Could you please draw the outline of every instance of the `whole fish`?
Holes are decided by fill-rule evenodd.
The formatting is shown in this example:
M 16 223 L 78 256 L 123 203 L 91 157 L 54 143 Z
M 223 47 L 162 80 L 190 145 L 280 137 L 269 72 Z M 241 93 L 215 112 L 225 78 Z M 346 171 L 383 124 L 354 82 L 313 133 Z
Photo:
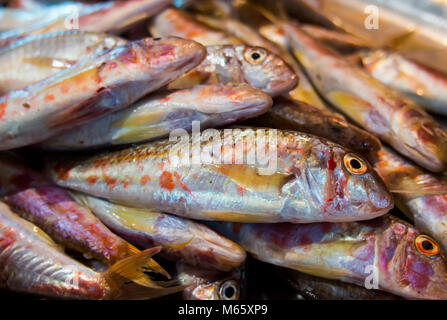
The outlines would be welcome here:
M 154 17 L 149 26 L 149 30 L 152 36 L 157 37 L 175 36 L 196 41 L 206 46 L 221 45 L 236 45 L 244 43 L 240 39 L 215 29 L 214 30 L 194 19 L 193 17 L 186 13 L 174 8 L 168 8 Z
M 308 300 L 398 300 L 400 298 L 391 294 L 378 290 L 371 289 L 335 280 L 326 279 L 309 275 L 295 270 L 283 268 L 277 268 L 276 272 L 278 276 L 286 280 L 289 285 L 295 289 L 298 294 Z
M 17 216 L 4 204 L 0 202 L 0 262 L 2 266 L 0 273 L 0 287 L 17 292 L 35 294 L 48 297 L 82 299 L 143 299 L 151 298 L 179 291 L 179 287 L 164 288 L 148 278 L 142 271 L 149 259 L 161 249 L 158 247 L 152 248 L 118 262 L 102 273 L 98 273 L 65 255 L 52 239 L 40 229 L 29 222 Z M 128 284 L 129 280 L 136 282 Z M 142 285 L 151 286 L 146 288 Z
M 270 96 L 262 91 L 246 85 L 232 85 L 209 85 L 197 86 L 187 89 L 156 93 L 121 111 L 107 115 L 96 121 L 88 123 L 64 134 L 54 137 L 42 144 L 44 148 L 69 150 L 80 149 L 102 146 L 141 142 L 146 140 L 165 137 L 172 131 L 176 129 L 191 129 L 193 121 L 199 121 L 202 128 L 221 126 L 256 116 L 265 112 L 272 106 L 272 100 Z
M 240 244 L 257 259 L 262 261 L 320 277 L 337 280 L 362 286 L 366 288 L 376 288 L 403 297 L 415 299 L 447 299 L 447 264 L 440 252 L 440 247 L 437 242 L 409 224 L 390 215 L 367 221 L 338 223 L 292 224 L 249 224 L 214 222 L 206 223 Z
M 385 214 L 393 207 L 393 201 L 382 181 L 364 159 L 325 139 L 298 132 L 267 129 L 256 129 L 245 128 L 230 130 L 206 130 L 199 136 L 196 132 L 192 137 L 183 135 L 136 146 L 116 152 L 107 153 L 81 160 L 62 160 L 48 163 L 48 173 L 58 185 L 110 200 L 116 203 L 170 213 L 193 219 L 251 222 L 288 222 L 305 223 L 321 221 L 347 221 L 369 219 Z
M 447 250 L 447 182 L 420 168 L 389 150 L 384 147 L 378 154 L 378 158 L 375 164 L 375 169 L 383 179 L 393 193 L 396 204 L 401 211 L 414 221 L 415 226 L 419 229 L 435 238 L 441 245 L 446 253 Z
M 331 113 L 305 103 L 282 98 L 277 98 L 272 108 L 266 113 L 256 118 L 248 120 L 246 123 L 255 125 L 281 129 L 300 131 L 316 135 L 330 140 L 353 150 L 366 157 L 373 155 L 379 151 L 381 147 L 380 141 L 372 135 L 365 131 L 356 127 L 345 120 Z
M 421 65 L 408 59 L 403 56 L 393 52 L 385 50 L 361 51 L 360 56 L 364 67 L 371 75 L 380 81 L 399 90 L 420 105 L 429 111 L 447 116 L 447 75 Z
M 29 85 L 46 78 L 76 63 L 81 58 L 120 46 L 124 45 L 127 41 L 118 37 L 105 34 L 79 31 L 67 31 L 34 36 L 30 36 L 16 42 L 0 50 L 0 94 L 4 94 L 10 91 L 24 88 Z
M 63 131 L 76 127 L 88 121 L 129 106 L 143 96 L 165 85 L 187 71 L 199 64 L 205 58 L 205 48 L 197 43 L 192 41 L 176 38 L 169 38 L 162 40 L 147 38 L 116 47 L 108 51 L 81 60 L 76 64 L 22 90 L 12 91 L 0 98 L 0 150 L 10 149 L 40 142 Z
M 105 200 L 84 195 L 80 193 L 74 193 L 75 200 L 92 210 L 99 219 L 116 233 L 141 248 L 149 248 L 156 245 L 162 248 L 161 255 L 170 260 L 183 262 L 203 268 L 226 271 L 239 267 L 244 261 L 246 256 L 245 251 L 237 244 L 221 236 L 212 230 L 197 222 L 166 214 L 117 205 Z
M 238 300 L 242 295 L 241 281 L 243 282 L 243 272 L 239 269 L 229 272 L 221 272 L 194 267 L 183 263 L 176 263 L 177 277 L 182 285 L 188 286 L 183 290 L 182 294 L 183 300 Z
M 298 77 L 280 57 L 263 48 L 244 45 L 233 46 L 229 45 L 225 46 L 208 46 L 206 59 L 198 66 L 184 76 L 171 83 L 168 87 L 171 89 L 177 89 L 188 88 L 195 84 L 238 83 L 246 83 L 253 87 L 264 91 L 272 96 L 280 95 L 293 89 L 298 84 Z
M 0 155 L 1 174 L 0 186 L 6 185 L 14 178 L 8 173 L 18 172 L 24 176 L 28 175 L 35 181 L 39 181 L 41 186 L 35 187 L 22 186 L 19 190 L 4 197 L 3 201 L 7 204 L 19 215 L 42 229 L 59 244 L 66 248 L 74 250 L 84 254 L 84 257 L 96 259 L 107 265 L 111 265 L 122 259 L 140 252 L 139 250 L 113 233 L 96 218 L 91 211 L 81 206 L 72 198 L 68 192 L 45 181 L 38 173 L 31 170 L 11 157 Z M 168 276 L 166 272 L 154 261 L 150 261 L 153 269 Z
M 435 172 L 440 172 L 444 170 L 447 162 L 447 134 L 436 121 L 418 106 L 395 90 L 388 87 L 372 77 L 365 71 L 346 60 L 335 52 L 314 40 L 295 24 L 290 22 L 286 22 L 282 25 L 288 36 L 290 45 L 321 94 L 329 101 L 354 121 L 392 146 L 399 152 L 429 170 Z

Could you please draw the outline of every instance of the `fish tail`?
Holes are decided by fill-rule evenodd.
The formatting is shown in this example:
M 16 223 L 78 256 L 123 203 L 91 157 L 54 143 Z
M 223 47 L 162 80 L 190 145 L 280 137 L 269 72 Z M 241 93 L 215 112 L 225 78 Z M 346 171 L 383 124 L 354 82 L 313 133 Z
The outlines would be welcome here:
M 145 267 L 153 272 L 155 272 L 164 275 L 166 278 L 171 279 L 171 277 L 167 271 L 162 267 L 154 260 L 153 259 L 149 259 L 145 266 Z M 127 242 L 126 241 L 126 246 L 125 250 L 127 254 L 127 256 L 131 256 L 140 254 L 142 252 L 141 251 L 131 244 Z
M 160 251 L 162 247 L 154 247 L 140 252 L 119 261 L 112 265 L 108 270 L 104 271 L 101 275 L 106 282 L 113 288 L 120 288 L 130 281 L 144 287 L 160 289 L 173 284 L 172 281 L 153 281 L 145 272 L 152 272 L 156 269 L 161 268 L 163 271 L 163 275 L 168 273 L 151 258 Z M 167 278 L 170 278 L 169 273 Z

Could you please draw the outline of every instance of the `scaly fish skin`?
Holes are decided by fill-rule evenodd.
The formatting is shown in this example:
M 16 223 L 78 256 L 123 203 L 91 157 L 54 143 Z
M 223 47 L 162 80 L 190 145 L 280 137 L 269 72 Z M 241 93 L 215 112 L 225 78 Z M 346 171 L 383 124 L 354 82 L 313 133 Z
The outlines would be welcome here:
M 225 130 L 210 131 L 222 144 L 213 143 L 205 134 L 201 142 L 201 164 L 197 166 L 197 143 L 190 149 L 192 137 L 177 141 L 162 140 L 133 147 L 117 152 L 108 153 L 77 161 L 63 160 L 48 164 L 48 173 L 58 185 L 110 200 L 116 203 L 170 213 L 195 219 L 252 222 L 288 222 L 305 223 L 321 221 L 347 221 L 369 219 L 385 214 L 393 207 L 393 200 L 380 178 L 365 160 L 340 146 L 318 137 L 298 132 L 277 130 L 245 129 L 236 129 L 229 138 L 225 136 Z M 213 148 L 220 148 L 222 157 L 207 158 Z M 253 160 L 252 164 L 244 158 L 251 155 Z
M 82 58 L 94 54 L 119 46 L 124 45 L 127 41 L 118 37 L 106 34 L 77 31 L 65 31 L 60 32 L 27 37 L 12 44 L 0 50 L 0 94 L 4 94 L 10 91 L 24 88 L 29 85 L 44 79 L 72 65 Z
M 291 45 L 300 61 L 311 77 L 314 84 L 325 98 L 353 120 L 378 137 L 389 144 L 400 153 L 408 157 L 420 165 L 433 172 L 442 172 L 447 163 L 447 134 L 437 122 L 418 106 L 395 90 L 386 86 L 372 77 L 361 68 L 356 66 L 314 40 L 295 24 L 287 22 L 282 24 L 287 33 Z
M 10 149 L 40 142 L 63 131 L 70 129 L 111 112 L 117 111 L 130 105 L 143 96 L 165 85 L 201 62 L 205 56 L 205 48 L 196 42 L 177 38 L 169 38 L 162 40 L 154 40 L 149 38 L 131 42 L 125 45 L 80 61 L 73 66 L 35 84 L 29 86 L 22 90 L 12 91 L 0 98 L 0 150 Z
M 4 203 L 0 203 L 0 263 L 2 267 L 0 271 L 0 287 L 17 292 L 27 293 L 50 297 L 80 299 L 113 299 L 130 297 L 146 297 L 157 296 L 157 288 L 142 288 L 146 290 L 134 296 L 131 291 L 126 291 L 125 284 L 129 278 L 119 277 L 114 266 L 102 273 L 98 273 L 64 254 L 51 238 L 40 229 L 29 222 L 15 215 Z M 143 275 L 139 270 L 159 249 L 155 248 L 146 250 L 137 256 L 128 258 L 126 265 L 120 269 L 128 274 L 133 273 L 136 278 L 142 280 Z M 158 293 L 165 292 L 170 289 L 160 289 Z
M 150 24 L 149 29 L 152 36 L 157 37 L 175 36 L 196 41 L 206 46 L 223 45 L 236 45 L 244 43 L 235 37 L 227 35 L 226 33 L 216 30 L 214 30 L 200 23 L 186 13 L 174 8 L 168 8 L 154 17 Z
M 231 239 L 239 243 L 256 258 L 265 262 L 297 270 L 315 276 L 338 280 L 363 286 L 377 284 L 379 289 L 404 297 L 414 299 L 447 299 L 447 264 L 442 255 L 429 253 L 424 249 L 429 247 L 422 242 L 429 240 L 412 226 L 390 215 L 387 215 L 373 220 L 357 222 L 339 223 L 297 224 L 249 224 L 209 222 L 206 223 Z M 431 239 L 433 249 L 439 249 L 439 245 Z
M 351 124 L 345 120 L 332 113 L 304 103 L 287 99 L 276 98 L 274 104 L 274 106 L 266 113 L 256 118 L 248 120 L 248 123 L 259 126 L 264 126 L 281 129 L 300 131 L 316 135 L 328 139 L 355 151 L 366 157 L 376 154 L 381 149 L 381 144 L 379 140 L 367 132 Z
M 183 129 L 190 130 L 193 121 L 199 121 L 202 129 L 217 127 L 256 116 L 265 112 L 272 106 L 272 98 L 264 92 L 246 85 L 218 85 L 200 85 L 187 89 L 156 93 L 121 111 L 107 115 L 96 121 L 88 123 L 64 134 L 52 138 L 43 143 L 42 147 L 47 149 L 70 150 L 139 142 L 147 140 L 165 137 L 172 131 L 176 129 Z
M 243 270 L 237 269 L 231 272 L 218 272 L 201 268 L 193 267 L 183 263 L 176 263 L 177 277 L 183 285 L 188 285 L 188 287 L 183 290 L 182 294 L 183 300 L 238 300 L 242 295 Z
M 414 221 L 415 226 L 419 229 L 435 238 L 441 245 L 446 253 L 447 251 L 447 184 L 446 182 L 416 166 L 410 162 L 402 158 L 388 149 L 384 148 L 378 153 L 378 159 L 375 165 L 375 169 L 384 180 L 391 190 L 396 190 L 393 194 L 398 208 Z
M 74 193 L 74 197 L 78 202 L 92 210 L 97 217 L 117 234 L 134 244 L 142 248 L 148 248 L 159 245 L 162 249 L 160 254 L 167 259 L 186 263 L 191 266 L 222 271 L 228 271 L 240 267 L 246 257 L 245 251 L 237 244 L 223 237 L 209 228 L 197 222 L 166 214 L 117 205 L 108 201 L 78 193 Z
M 420 105 L 429 111 L 443 115 L 447 115 L 447 76 L 436 71 L 430 69 L 408 59 L 396 53 L 383 50 L 375 50 L 361 53 L 362 62 L 366 70 L 374 77 L 378 80 L 399 90 Z
M 83 253 L 86 258 L 94 258 L 107 265 L 111 265 L 119 260 L 139 252 L 140 251 L 113 233 L 96 218 L 91 211 L 76 203 L 67 191 L 54 185 L 38 173 L 26 167 L 17 159 L 1 154 L 0 159 L 0 194 L 7 195 L 2 199 L 23 218 L 33 223 L 42 229 L 62 246 Z M 8 186 L 15 183 L 13 188 Z
M 207 58 L 198 66 L 184 76 L 171 83 L 168 88 L 175 89 L 187 88 L 195 84 L 237 83 L 246 83 L 253 87 L 264 91 L 273 97 L 287 92 L 293 89 L 298 83 L 298 77 L 280 57 L 263 48 L 243 45 L 233 46 L 229 45 L 223 46 L 207 46 Z

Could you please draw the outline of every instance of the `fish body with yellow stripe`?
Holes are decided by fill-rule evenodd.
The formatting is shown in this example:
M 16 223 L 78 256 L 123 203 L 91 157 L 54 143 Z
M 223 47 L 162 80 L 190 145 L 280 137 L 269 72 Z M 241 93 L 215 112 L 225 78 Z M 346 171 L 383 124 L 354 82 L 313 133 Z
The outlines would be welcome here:
M 305 223 L 321 221 L 346 221 L 370 219 L 387 213 L 393 206 L 392 198 L 381 180 L 366 161 L 343 147 L 316 136 L 292 131 L 242 128 L 229 131 L 223 130 L 212 130 L 199 136 L 181 136 L 179 141 L 175 139 L 161 140 L 136 146 L 116 152 L 106 153 L 80 160 L 58 160 L 48 164 L 48 173 L 58 185 L 130 206 L 165 212 L 196 219 L 250 222 L 288 222 Z
M 147 38 L 131 42 L 81 60 L 71 67 L 63 70 L 41 81 L 31 85 L 21 90 L 11 91 L 0 98 L 0 150 L 16 148 L 43 141 L 61 132 L 68 130 L 109 113 L 125 108 L 147 94 L 162 87 L 182 74 L 199 64 L 204 58 L 206 53 L 204 47 L 193 41 L 176 38 L 158 39 Z
M 440 245 L 434 240 L 409 224 L 390 215 L 386 215 L 372 220 L 355 222 L 302 224 L 248 224 L 221 222 L 206 222 L 209 226 L 242 245 L 255 258 L 265 262 L 300 271 L 314 276 L 346 282 L 369 288 L 379 289 L 408 299 L 447 299 L 447 262 L 440 252 Z
M 106 225 L 119 235 L 141 248 L 150 248 L 154 246 L 161 246 L 160 255 L 167 259 L 202 268 L 224 271 L 229 271 L 238 267 L 245 261 L 246 255 L 245 251 L 237 244 L 220 235 L 211 229 L 197 222 L 168 214 L 118 205 L 108 201 L 78 193 L 73 193 L 76 200 L 91 210 Z
M 99 273 L 64 254 L 60 247 L 45 233 L 39 228 L 27 221 L 14 214 L 4 203 L 0 203 L 0 262 L 2 266 L 0 273 L 0 288 L 22 293 L 34 294 L 47 297 L 79 299 L 148 299 L 179 291 L 184 287 L 165 287 L 166 283 L 153 281 L 143 273 L 147 264 L 154 254 L 158 253 L 160 248 L 155 247 L 119 261 L 103 272 Z
M 121 111 L 107 115 L 96 121 L 88 123 L 80 127 L 50 139 L 42 143 L 42 147 L 47 149 L 72 150 L 105 146 L 135 143 L 165 137 L 173 130 L 178 129 L 191 130 L 194 121 L 200 122 L 200 127 L 204 129 L 211 127 L 219 127 L 259 115 L 268 110 L 272 104 L 272 100 L 270 96 L 261 90 L 253 88 L 245 84 L 237 85 L 200 85 L 181 90 L 158 92 Z

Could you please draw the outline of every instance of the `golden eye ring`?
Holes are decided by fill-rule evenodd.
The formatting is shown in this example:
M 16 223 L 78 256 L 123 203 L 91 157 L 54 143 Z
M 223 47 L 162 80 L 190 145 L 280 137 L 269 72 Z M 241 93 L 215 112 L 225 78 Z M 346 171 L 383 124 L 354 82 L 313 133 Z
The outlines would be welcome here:
M 351 153 L 349 153 L 344 156 L 344 163 L 345 167 L 351 174 L 358 175 L 364 174 L 367 170 L 367 165 L 365 161 L 359 157 Z
M 418 252 L 429 257 L 433 257 L 438 255 L 440 252 L 440 247 L 438 243 L 432 238 L 426 235 L 421 234 L 416 237 L 414 242 L 416 248 Z
M 253 64 L 258 64 L 265 60 L 265 59 L 267 55 L 265 51 L 263 49 L 259 48 L 248 48 L 244 53 L 244 58 L 248 63 Z

